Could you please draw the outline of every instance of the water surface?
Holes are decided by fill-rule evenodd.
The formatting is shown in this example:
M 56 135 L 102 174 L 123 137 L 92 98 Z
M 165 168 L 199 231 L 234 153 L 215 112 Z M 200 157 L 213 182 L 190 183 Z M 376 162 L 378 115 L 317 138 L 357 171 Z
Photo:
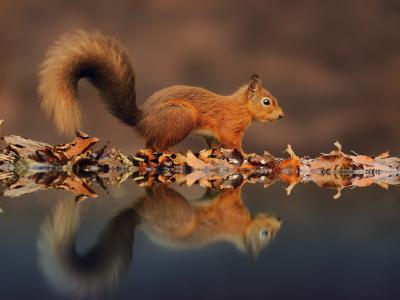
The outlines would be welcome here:
M 128 183 L 118 188 L 112 188 L 110 194 L 101 193 L 99 198 L 86 200 L 75 206 L 72 195 L 62 191 L 46 191 L 15 198 L 1 198 L 0 235 L 1 292 L 4 299 L 26 299 L 34 297 L 42 299 L 108 298 L 113 299 L 244 299 L 275 297 L 284 298 L 322 298 L 327 299 L 396 298 L 400 296 L 400 283 L 397 274 L 400 269 L 400 249 L 399 188 L 393 188 L 388 191 L 373 187 L 345 191 L 339 200 L 332 199 L 334 191 L 319 188 L 311 184 L 297 186 L 290 197 L 286 196 L 282 185 L 277 184 L 265 189 L 260 185 L 246 185 L 240 193 L 227 194 L 224 200 L 217 196 L 200 199 L 205 190 L 198 187 L 184 188 L 172 185 L 172 194 L 153 194 L 152 205 L 139 205 L 147 191 Z M 234 234 L 240 231 L 240 224 L 223 225 L 223 220 L 231 220 L 233 214 L 245 215 L 248 209 L 250 220 L 260 215 L 278 220 L 259 236 L 262 240 L 258 257 L 253 248 L 241 246 Z M 62 230 L 56 226 L 73 219 L 78 213 L 81 221 L 72 240 L 75 248 L 70 248 L 66 238 L 64 250 L 61 246 L 51 248 L 51 231 Z M 222 213 L 213 217 L 215 223 L 199 233 L 199 224 L 191 224 L 193 208 L 204 211 L 219 201 L 225 203 Z M 48 222 L 62 203 L 66 208 L 50 226 Z

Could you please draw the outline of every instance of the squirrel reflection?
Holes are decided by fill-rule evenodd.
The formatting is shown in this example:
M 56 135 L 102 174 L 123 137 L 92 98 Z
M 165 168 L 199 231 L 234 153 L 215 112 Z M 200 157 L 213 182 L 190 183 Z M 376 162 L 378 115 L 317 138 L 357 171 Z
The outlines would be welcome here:
M 208 190 L 200 200 L 189 202 L 179 193 L 162 185 L 158 185 L 148 192 L 135 207 L 143 222 L 145 231 L 150 238 L 157 243 L 169 248 L 180 249 L 187 249 L 194 248 L 220 241 L 229 241 L 241 250 L 247 251 L 256 258 L 260 251 L 275 235 L 281 224 L 279 218 L 260 213 L 253 218 L 243 204 L 241 197 L 241 188 L 224 190 L 220 192 L 213 190 Z
M 231 243 L 239 249 L 256 257 L 260 251 L 275 236 L 281 225 L 279 218 L 262 213 L 252 217 L 243 203 L 241 197 L 241 188 L 218 191 L 209 189 L 200 200 L 188 201 L 178 192 L 164 185 L 159 184 L 146 191 L 146 195 L 141 197 L 133 206 L 117 214 L 106 226 L 93 247 L 85 253 L 81 254 L 76 251 L 76 238 L 79 225 L 79 206 L 72 202 L 64 201 L 59 203 L 51 216 L 42 226 L 38 244 L 40 265 L 47 278 L 57 289 L 69 294 L 80 296 L 98 296 L 106 290 L 112 290 L 118 281 L 127 271 L 131 262 L 135 228 L 139 224 L 151 240 L 162 246 L 179 250 L 183 250 L 205 246 L 220 241 L 226 241 Z

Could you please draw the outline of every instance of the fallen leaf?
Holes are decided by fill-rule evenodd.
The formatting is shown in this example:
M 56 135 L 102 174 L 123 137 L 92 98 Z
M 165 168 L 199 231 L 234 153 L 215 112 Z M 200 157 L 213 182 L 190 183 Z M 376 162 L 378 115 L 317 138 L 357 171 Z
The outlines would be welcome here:
M 202 169 L 206 167 L 207 165 L 205 162 L 199 159 L 190 151 L 188 151 L 186 157 L 186 161 L 187 165 L 193 168 L 194 169 Z

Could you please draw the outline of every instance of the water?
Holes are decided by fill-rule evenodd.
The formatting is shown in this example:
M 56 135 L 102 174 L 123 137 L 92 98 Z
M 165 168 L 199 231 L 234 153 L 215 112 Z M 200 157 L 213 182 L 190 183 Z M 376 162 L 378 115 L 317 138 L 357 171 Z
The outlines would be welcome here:
M 274 297 L 285 298 L 322 298 L 326 299 L 345 298 L 399 298 L 400 288 L 397 272 L 400 268 L 399 250 L 400 212 L 399 189 L 395 188 L 385 191 L 377 187 L 344 191 L 340 200 L 331 199 L 335 191 L 318 188 L 313 184 L 296 186 L 289 198 L 280 183 L 265 189 L 260 185 L 246 185 L 241 192 L 211 200 L 197 200 L 205 190 L 198 187 L 186 188 L 170 185 L 176 192 L 163 191 L 155 195 L 162 200 L 156 205 L 143 205 L 145 190 L 133 184 L 127 183 L 118 188 L 112 188 L 109 195 L 101 191 L 99 198 L 86 200 L 75 206 L 71 195 L 63 191 L 45 191 L 16 198 L 1 198 L 0 233 L 1 299 L 74 299 L 78 298 L 147 299 L 245 299 Z M 267 242 L 256 259 L 251 248 L 242 247 L 234 233 L 240 231 L 240 222 L 228 222 L 233 214 L 245 215 L 247 209 L 253 217 L 263 213 L 272 220 L 280 219 L 280 229 L 276 222 L 268 225 Z M 62 239 L 56 248 L 51 242 L 56 232 L 60 232 L 61 220 L 73 220 L 78 214 L 82 219 L 76 230 L 75 251 L 68 247 L 68 238 Z M 213 219 L 212 225 L 190 224 L 194 207 L 203 212 L 218 201 L 226 205 Z M 53 224 L 47 223 L 58 207 L 60 215 Z M 213 212 L 218 210 L 211 209 L 203 220 Z M 97 243 L 97 251 L 89 252 Z M 99 238 L 107 229 L 103 239 Z M 227 219 L 227 225 L 220 225 Z

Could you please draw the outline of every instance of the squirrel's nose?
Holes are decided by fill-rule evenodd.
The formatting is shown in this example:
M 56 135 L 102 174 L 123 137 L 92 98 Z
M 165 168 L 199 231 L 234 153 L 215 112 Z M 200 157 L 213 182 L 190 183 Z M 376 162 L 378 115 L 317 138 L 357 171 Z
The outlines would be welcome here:
M 284 114 L 282 113 L 283 114 L 279 114 L 278 119 L 279 119 L 283 118 Z

